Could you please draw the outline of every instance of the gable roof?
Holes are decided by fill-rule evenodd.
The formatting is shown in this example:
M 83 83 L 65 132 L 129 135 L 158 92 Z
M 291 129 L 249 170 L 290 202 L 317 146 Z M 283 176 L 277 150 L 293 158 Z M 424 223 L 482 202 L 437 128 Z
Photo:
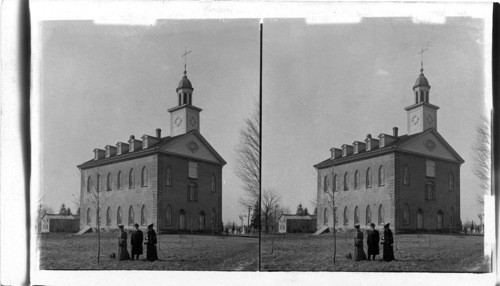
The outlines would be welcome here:
M 310 215 L 306 215 L 300 216 L 302 215 L 286 214 L 282 214 L 278 219 L 278 220 L 282 218 L 280 217 L 286 217 L 286 219 L 298 219 L 307 220 L 311 220 L 314 218 Z
M 198 138 L 210 151 L 217 159 L 219 164 L 224 165 L 227 163 L 208 142 L 197 130 L 192 130 L 184 134 L 178 135 L 173 137 L 169 136 L 160 138 L 160 141 L 154 144 L 148 148 L 142 149 L 135 151 L 96 160 L 94 158 L 76 166 L 80 169 L 86 169 L 91 168 L 97 166 L 111 164 L 120 161 L 128 160 L 140 157 L 152 155 L 160 152 L 160 149 L 174 143 L 178 140 L 192 134 Z
M 79 219 L 79 216 L 71 215 L 67 215 L 51 214 L 47 214 L 49 213 L 42 215 L 42 219 L 46 216 L 48 216 L 50 220 L 51 219 L 69 220 L 75 220 Z
M 461 164 L 465 162 L 462 158 L 451 146 L 437 131 L 435 128 L 430 128 L 422 132 L 410 135 L 404 135 L 398 136 L 395 141 L 381 148 L 378 147 L 374 149 L 368 151 L 364 151 L 356 154 L 352 154 L 344 157 L 340 157 L 335 159 L 329 158 L 318 163 L 313 166 L 318 169 L 329 167 L 334 164 L 344 164 L 349 162 L 366 158 L 380 155 L 397 151 L 402 151 L 406 152 L 407 151 L 400 148 L 407 145 L 418 138 L 425 136 L 430 133 L 436 136 L 440 143 L 442 143 L 447 150 L 452 153 L 458 163 L 459 162 Z

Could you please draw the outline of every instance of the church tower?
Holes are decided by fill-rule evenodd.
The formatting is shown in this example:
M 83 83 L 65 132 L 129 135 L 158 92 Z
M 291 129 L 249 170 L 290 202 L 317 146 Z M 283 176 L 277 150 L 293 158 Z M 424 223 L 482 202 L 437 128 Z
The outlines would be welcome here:
M 187 76 L 186 65 L 185 67 L 183 76 L 178 85 L 177 89 L 176 89 L 178 101 L 178 106 L 172 108 L 168 110 L 170 113 L 170 123 L 171 137 L 176 136 L 184 134 L 193 130 L 200 130 L 199 113 L 203 110 L 193 105 L 192 104 L 192 96 L 194 88 L 193 88 L 191 83 Z
M 430 128 L 434 128 L 437 129 L 437 111 L 439 107 L 429 103 L 430 86 L 423 72 L 423 63 L 421 63 L 420 75 L 418 77 L 413 87 L 415 103 L 405 108 L 407 112 L 407 121 L 408 135 L 411 135 L 422 132 Z

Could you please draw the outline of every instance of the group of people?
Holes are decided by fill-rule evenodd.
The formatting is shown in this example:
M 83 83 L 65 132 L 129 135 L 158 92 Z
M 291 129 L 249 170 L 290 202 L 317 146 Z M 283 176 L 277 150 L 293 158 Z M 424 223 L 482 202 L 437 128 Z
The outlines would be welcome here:
M 127 232 L 125 232 L 123 225 L 119 225 L 120 232 L 118 236 L 118 252 L 117 259 L 121 261 L 124 260 L 134 260 L 135 257 L 139 261 L 139 255 L 143 254 L 143 232 L 139 228 L 139 224 L 135 223 L 135 229 L 131 235 L 131 257 L 129 254 L 127 248 Z M 153 261 L 158 260 L 158 256 L 156 246 L 157 242 L 157 238 L 156 233 L 153 228 L 153 224 L 149 224 L 146 236 L 146 240 L 144 243 L 147 247 L 146 258 L 149 261 Z
M 355 225 L 356 232 L 354 236 L 354 244 L 355 248 L 354 253 L 354 261 L 367 260 L 375 260 L 375 256 L 380 254 L 379 248 L 380 236 L 379 231 L 375 229 L 375 224 L 371 222 L 371 227 L 372 229 L 368 231 L 367 237 L 368 255 L 368 259 L 365 254 L 363 244 L 363 233 L 360 229 L 359 224 Z M 391 225 L 388 223 L 384 225 L 384 231 L 381 244 L 383 245 L 383 260 L 388 262 L 395 259 L 394 255 L 393 246 L 394 241 L 392 232 L 389 227 Z

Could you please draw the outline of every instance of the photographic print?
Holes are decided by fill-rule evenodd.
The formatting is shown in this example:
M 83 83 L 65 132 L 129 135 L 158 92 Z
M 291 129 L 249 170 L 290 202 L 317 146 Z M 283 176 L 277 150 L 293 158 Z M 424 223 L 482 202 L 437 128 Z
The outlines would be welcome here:
M 493 221 L 484 221 L 484 195 L 489 195 L 491 148 L 490 117 L 491 99 L 486 82 L 490 74 L 485 72 L 485 37 L 485 20 L 477 17 L 443 17 L 441 22 L 409 17 L 364 17 L 349 23 L 320 23 L 303 19 L 268 19 L 264 20 L 263 149 L 263 227 L 261 267 L 264 271 L 461 272 L 491 272 L 491 249 L 485 248 L 484 225 Z
M 239 175 L 242 170 L 237 168 L 244 131 L 258 111 L 259 45 L 259 20 L 246 19 L 210 20 L 156 20 L 149 24 L 114 24 L 89 20 L 42 21 L 33 28 L 39 31 L 39 40 L 33 47 L 40 56 L 39 68 L 33 70 L 40 82 L 39 126 L 40 130 L 40 185 L 38 202 L 36 231 L 40 270 L 60 270 L 103 269 L 253 271 L 257 270 L 258 252 L 258 230 L 249 226 L 253 210 L 240 205 L 240 199 L 246 195 L 245 184 Z

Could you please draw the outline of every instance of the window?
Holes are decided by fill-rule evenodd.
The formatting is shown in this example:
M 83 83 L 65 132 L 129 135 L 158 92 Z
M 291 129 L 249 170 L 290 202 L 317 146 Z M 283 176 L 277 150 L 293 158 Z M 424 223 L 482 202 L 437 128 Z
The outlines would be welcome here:
M 168 186 L 172 186 L 172 171 L 170 167 L 171 166 L 168 166 L 166 172 L 166 185 Z
M 348 210 L 347 205 L 344 209 L 344 213 L 343 215 L 344 219 L 343 223 L 345 224 L 343 225 L 348 225 L 349 223 Z
M 198 177 L 198 167 L 196 162 L 189 162 L 189 168 L 188 177 L 193 179 L 197 179 Z
M 429 177 L 435 177 L 435 162 L 431 160 L 426 160 L 426 176 Z
M 434 195 L 435 189 L 435 184 L 432 182 L 428 182 L 426 183 L 425 196 L 426 200 L 434 200 L 435 198 L 435 193 Z
M 324 225 L 327 225 L 328 223 L 328 212 L 326 206 L 324 209 Z
M 107 208 L 106 217 L 106 224 L 107 226 L 111 225 L 111 208 L 109 207 Z
M 96 191 L 98 192 L 100 191 L 101 183 L 101 178 L 100 174 L 97 174 L 97 178 Z
M 120 205 L 117 210 L 117 225 L 123 224 L 122 223 L 122 213 Z
M 108 173 L 107 177 L 107 181 L 106 185 L 107 187 L 106 189 L 107 191 L 111 191 L 111 173 Z
M 356 206 L 354 212 L 354 224 L 358 224 L 359 222 L 359 210 L 358 206 Z
M 384 209 L 382 205 L 380 205 L 378 211 L 378 223 L 379 225 L 383 225 L 384 223 L 384 218 L 385 214 L 384 213 Z
M 129 177 L 129 188 L 133 188 L 135 187 L 134 172 L 133 167 L 131 170 L 130 168 Z
M 128 225 L 134 225 L 134 211 L 133 206 L 130 206 L 129 210 L 128 219 Z
M 403 171 L 403 185 L 409 186 L 410 184 L 410 174 L 409 167 L 406 165 L 405 164 Z
M 453 191 L 454 189 L 454 178 L 453 173 L 450 173 L 449 176 L 449 191 Z
M 326 176 L 324 177 L 323 190 L 326 194 L 328 191 L 329 186 L 328 185 L 328 176 Z
M 168 225 L 172 225 L 172 210 L 170 205 L 167 205 L 166 212 L 166 224 Z
M 216 191 L 216 178 L 214 174 L 212 174 L 211 179 L 211 192 L 215 193 Z
M 404 205 L 403 214 L 403 224 L 405 225 L 409 225 L 410 223 L 410 210 L 408 204 L 406 204 Z
M 122 172 L 120 171 L 118 172 L 117 181 L 117 189 L 122 189 L 123 183 L 122 176 Z
M 147 186 L 147 169 L 145 165 L 142 169 L 141 174 L 141 186 L 143 187 Z
M 366 209 L 366 225 L 369 225 L 372 221 L 372 216 L 371 207 L 368 205 Z
M 354 184 L 354 188 L 357 189 L 359 188 L 359 174 L 358 170 L 355 171 Z
M 452 208 L 450 208 L 449 218 L 450 217 L 449 225 L 452 226 L 454 225 L 454 209 Z
M 145 205 L 143 205 L 141 209 L 141 225 L 145 225 L 147 224 L 146 209 Z
M 337 174 L 334 174 L 333 179 L 333 191 L 338 191 L 338 185 Z
M 197 201 L 197 192 L 198 192 L 197 188 L 197 184 L 192 182 L 191 181 L 188 185 L 188 201 Z
M 385 184 L 385 170 L 383 166 L 381 166 L 379 167 L 378 176 L 378 185 L 380 186 L 384 186 Z
M 91 210 L 92 209 L 88 208 L 87 213 L 87 225 L 90 225 L 91 221 Z
M 91 191 L 91 177 L 89 176 L 87 180 L 87 187 L 86 185 L 87 189 L 87 193 L 90 193 Z
M 349 189 L 349 183 L 348 172 L 346 172 L 344 176 L 344 191 L 350 190 Z
M 372 186 L 372 177 L 371 170 L 369 167 L 366 172 L 366 188 L 371 188 Z

